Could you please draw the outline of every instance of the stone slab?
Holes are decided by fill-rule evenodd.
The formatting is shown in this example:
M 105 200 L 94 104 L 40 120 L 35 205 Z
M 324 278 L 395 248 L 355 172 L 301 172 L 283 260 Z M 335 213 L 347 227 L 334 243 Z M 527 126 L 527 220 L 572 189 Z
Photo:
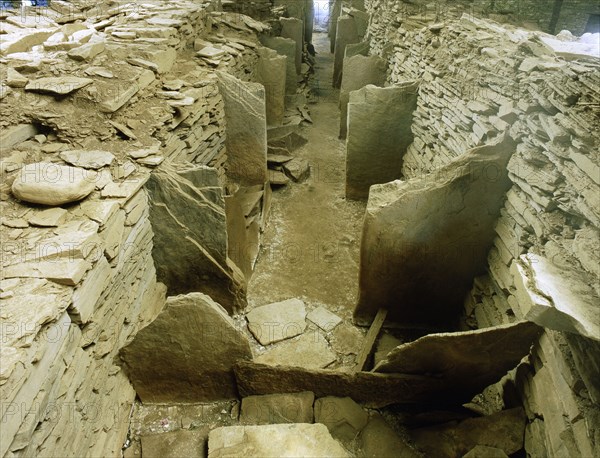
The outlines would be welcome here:
M 219 427 L 211 431 L 209 437 L 209 458 L 235 458 L 239 457 L 258 458 L 304 457 L 322 458 L 345 457 L 350 456 L 340 444 L 332 438 L 324 425 L 318 424 L 300 424 Z
M 167 298 L 167 302 L 154 321 L 137 333 L 133 340 L 120 351 L 122 365 L 142 402 L 201 402 L 237 398 L 236 384 L 232 369 L 236 361 L 251 358 L 250 346 L 246 337 L 236 329 L 235 324 L 224 309 L 209 297 L 199 292 Z

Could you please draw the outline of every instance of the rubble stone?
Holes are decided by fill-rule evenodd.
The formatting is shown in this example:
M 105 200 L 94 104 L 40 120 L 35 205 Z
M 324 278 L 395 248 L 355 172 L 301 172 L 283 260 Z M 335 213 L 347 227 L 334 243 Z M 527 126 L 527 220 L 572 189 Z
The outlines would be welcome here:
M 24 166 L 12 185 L 12 192 L 18 199 L 28 202 L 55 206 L 77 201 L 86 197 L 94 190 L 97 177 L 96 172 L 88 172 L 81 168 L 57 165 L 49 162 L 39 162 Z

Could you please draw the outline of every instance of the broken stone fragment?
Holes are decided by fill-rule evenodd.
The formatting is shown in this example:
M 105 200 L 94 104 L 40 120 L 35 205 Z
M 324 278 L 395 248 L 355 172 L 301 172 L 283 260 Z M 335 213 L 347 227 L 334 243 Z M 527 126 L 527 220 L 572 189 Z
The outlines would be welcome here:
M 29 80 L 29 79 L 21 74 L 13 68 L 9 67 L 6 72 L 6 84 L 10 87 L 17 88 L 21 88 L 26 86 Z
M 78 201 L 86 197 L 94 190 L 98 173 L 80 168 L 55 164 L 47 162 L 40 162 L 24 166 L 20 171 L 12 186 L 12 192 L 18 199 L 33 203 L 56 206 L 71 202 Z
M 68 56 L 73 59 L 79 61 L 92 61 L 94 58 L 105 50 L 105 44 L 102 42 L 97 42 L 95 43 L 87 43 L 83 45 L 73 49 L 68 52 Z
M 306 328 L 306 312 L 304 303 L 299 299 L 294 298 L 280 302 L 272 303 L 255 308 L 247 313 L 248 327 L 256 339 L 263 345 L 267 345 L 302 334 Z
M 92 169 L 96 170 L 111 164 L 116 157 L 110 152 L 97 150 L 70 150 L 68 151 L 64 151 L 59 154 L 59 157 L 71 165 L 88 169 Z
M 153 322 L 139 331 L 132 341 L 120 351 L 123 366 L 143 402 L 193 402 L 212 401 L 237 397 L 236 384 L 232 369 L 236 361 L 251 358 L 250 344 L 244 334 L 237 330 L 234 323 L 225 310 L 208 296 L 200 293 L 193 293 L 168 298 L 164 307 Z
M 307 332 L 299 337 L 292 339 L 273 345 L 264 353 L 254 359 L 257 363 L 273 365 L 302 367 L 309 369 L 317 369 L 324 368 L 336 361 L 336 355 L 331 351 L 325 338 L 317 332 Z
M 568 270 L 542 255 L 529 253 L 520 256 L 519 260 L 512 263 L 511 271 L 516 284 L 516 297 L 519 308 L 516 312 L 521 314 L 523 318 L 534 322 L 546 328 L 578 334 L 596 341 L 600 340 L 600 325 L 597 293 L 585 277 L 573 270 Z
M 197 51 L 197 55 L 201 57 L 203 57 L 211 59 L 217 58 L 223 56 L 226 52 L 221 49 L 219 49 L 211 46 L 207 46 Z
M 49 227 L 55 227 L 59 226 L 64 223 L 68 214 L 67 210 L 57 207 L 38 212 L 34 214 L 30 219 L 29 217 L 29 222 L 32 226 Z
M 286 174 L 280 171 L 269 169 L 268 171 L 269 181 L 271 185 L 276 186 L 282 186 L 286 185 L 290 183 L 290 180 Z
M 526 418 L 523 408 L 521 407 L 499 412 L 492 415 L 476 418 L 466 419 L 458 424 L 449 423 L 431 427 L 417 429 L 410 432 L 411 437 L 418 448 L 428 456 L 446 458 L 452 458 L 464 455 L 475 447 L 479 445 L 501 449 L 506 455 L 512 455 L 523 447 Z
M 307 318 L 312 322 L 322 329 L 327 332 L 331 331 L 342 322 L 342 319 L 330 311 L 323 307 L 318 307 L 308 313 Z
M 394 430 L 390 427 L 379 413 L 375 413 L 369 422 L 362 430 L 359 437 L 359 449 L 363 452 L 365 457 L 373 458 L 388 457 L 417 458 L 423 456 L 410 446 L 406 440 L 398 436 Z
M 313 412 L 314 394 L 311 392 L 302 392 L 300 393 L 278 394 L 259 396 L 249 396 L 242 399 L 240 422 L 244 424 L 260 425 L 265 424 L 300 423 L 313 423 Z
M 325 424 L 333 437 L 339 440 L 350 442 L 355 438 L 367 424 L 368 420 L 368 415 L 366 411 L 349 397 L 343 398 L 330 396 L 317 399 L 314 406 L 315 422 Z
M 276 458 L 281 456 L 323 458 L 342 458 L 351 456 L 345 450 L 329 433 L 324 425 L 299 423 L 295 424 L 266 425 L 256 426 L 240 426 L 220 427 L 211 431 L 209 437 L 209 449 L 208 458 L 235 458 L 239 457 L 258 458 Z
M 283 169 L 288 176 L 295 182 L 300 182 L 306 179 L 310 174 L 310 165 L 307 160 L 302 158 L 296 157 L 291 160 L 284 163 L 283 165 Z
M 92 79 L 67 76 L 61 77 L 51 77 L 41 78 L 29 81 L 25 88 L 26 91 L 45 93 L 60 95 L 65 95 L 82 88 L 94 82 Z
M 166 432 L 161 432 L 157 434 L 141 435 L 141 441 L 142 451 L 144 458 L 180 458 L 184 457 L 191 458 L 205 458 L 208 438 L 208 431 L 203 428 L 198 429 L 172 431 Z M 135 455 L 128 457 L 125 453 L 125 458 L 133 458 Z

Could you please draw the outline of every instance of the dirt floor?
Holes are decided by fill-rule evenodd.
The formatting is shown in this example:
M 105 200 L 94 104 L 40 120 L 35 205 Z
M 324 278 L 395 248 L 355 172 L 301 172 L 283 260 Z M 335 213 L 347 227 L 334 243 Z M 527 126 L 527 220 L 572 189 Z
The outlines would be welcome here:
M 312 305 L 323 305 L 344 319 L 350 318 L 357 297 L 359 248 L 365 202 L 347 201 L 344 196 L 345 180 L 345 143 L 338 139 L 339 123 L 338 97 L 339 90 L 332 88 L 333 56 L 329 51 L 329 40 L 326 33 L 314 33 L 313 42 L 316 49 L 316 71 L 311 87 L 318 98 L 318 102 L 310 106 L 311 116 L 314 122 L 301 133 L 309 140 L 306 145 L 293 153 L 308 160 L 311 166 L 311 177 L 303 183 L 294 183 L 274 192 L 269 225 L 263 236 L 262 246 L 248 292 L 250 308 L 272 302 L 297 297 Z

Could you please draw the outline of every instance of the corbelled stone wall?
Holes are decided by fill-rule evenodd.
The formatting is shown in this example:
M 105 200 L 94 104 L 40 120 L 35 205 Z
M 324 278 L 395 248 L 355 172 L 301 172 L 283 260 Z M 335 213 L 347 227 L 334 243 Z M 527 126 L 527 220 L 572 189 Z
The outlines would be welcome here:
M 598 298 L 600 231 L 600 159 L 598 155 L 597 111 L 600 76 L 598 59 L 583 54 L 591 53 L 586 44 L 554 41 L 549 35 L 529 32 L 468 16 L 424 25 L 423 18 L 402 17 L 396 10 L 399 4 L 386 0 L 367 1 L 372 18 L 369 29 L 371 52 L 389 59 L 388 83 L 396 83 L 416 79 L 421 80 L 412 129 L 415 139 L 404 158 L 403 176 L 410 178 L 433 172 L 473 147 L 489 143 L 506 131 L 518 144 L 507 170 L 512 184 L 496 225 L 496 239 L 488 257 L 487 273 L 475 279 L 474 285 L 465 302 L 464 328 L 490 326 L 525 318 L 539 323 L 547 329 L 534 348 L 531 360 L 521 365 L 513 377 L 529 418 L 524 445 L 529 456 L 591 456 L 599 453 L 600 441 L 599 383 L 600 377 L 600 345 L 597 330 L 600 314 Z

